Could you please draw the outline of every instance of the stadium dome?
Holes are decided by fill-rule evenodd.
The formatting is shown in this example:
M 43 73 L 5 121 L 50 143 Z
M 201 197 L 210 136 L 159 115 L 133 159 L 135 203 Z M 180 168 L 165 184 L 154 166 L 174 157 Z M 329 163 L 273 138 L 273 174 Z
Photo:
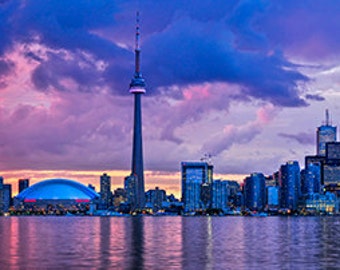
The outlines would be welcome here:
M 78 182 L 72 180 L 64 179 L 49 179 L 37 183 L 24 190 L 17 195 L 16 199 L 23 202 L 30 203 L 34 203 L 40 201 L 72 201 L 80 203 L 84 203 L 89 202 L 97 198 L 99 198 L 99 194 L 93 190 Z

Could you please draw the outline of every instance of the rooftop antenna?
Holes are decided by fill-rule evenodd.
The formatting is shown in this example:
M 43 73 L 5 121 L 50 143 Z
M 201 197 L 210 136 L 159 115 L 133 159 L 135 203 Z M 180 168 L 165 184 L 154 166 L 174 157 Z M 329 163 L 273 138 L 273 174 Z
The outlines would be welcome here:
M 325 112 L 326 114 L 326 126 L 329 126 L 329 112 L 327 108 Z
M 209 153 L 205 153 L 204 156 L 199 160 L 203 162 L 204 161 L 206 162 L 210 165 L 212 165 L 212 159 L 213 155 Z

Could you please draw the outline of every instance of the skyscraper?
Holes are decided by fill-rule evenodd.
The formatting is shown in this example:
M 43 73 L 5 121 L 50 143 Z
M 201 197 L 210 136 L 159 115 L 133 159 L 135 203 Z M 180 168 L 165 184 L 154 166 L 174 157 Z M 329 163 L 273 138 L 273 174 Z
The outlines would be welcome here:
M 324 124 L 317 128 L 317 155 L 324 156 L 326 155 L 326 143 L 329 142 L 335 142 L 336 140 L 336 126 L 332 126 L 330 123 L 329 118 L 329 113 L 327 108 L 326 113 L 326 119 Z
M 24 189 L 25 189 L 29 187 L 29 179 L 19 179 L 18 182 L 18 190 L 20 194 Z
M 340 184 L 340 142 L 327 142 L 326 145 L 326 156 L 325 161 L 323 165 L 323 183 L 324 185 L 333 184 Z
M 3 187 L 3 208 L 4 212 L 7 212 L 12 204 L 12 185 L 10 184 L 4 184 Z
M 253 211 L 263 211 L 265 206 L 266 201 L 265 184 L 265 178 L 263 174 L 261 173 L 253 173 L 248 177 L 246 177 L 245 182 L 244 190 L 245 206 L 249 209 Z
M 2 176 L 0 176 L 0 213 L 3 212 L 7 212 L 12 204 L 12 186 L 9 184 L 4 184 L 3 181 L 4 180 Z
M 154 212 L 156 212 L 161 209 L 162 209 L 162 205 L 164 201 L 165 203 L 167 199 L 165 190 L 159 189 L 159 187 L 155 187 L 155 189 L 149 190 L 146 193 L 146 199 L 147 205 L 150 205 L 153 209 Z
M 321 189 L 321 167 L 320 163 L 310 163 L 312 164 L 308 164 L 307 168 L 301 171 L 301 194 L 305 196 L 306 197 L 310 196 L 315 193 L 320 193 Z
M 129 176 L 125 177 L 124 184 L 124 188 L 126 192 L 126 196 L 127 202 L 129 205 L 129 210 L 133 212 L 133 211 L 137 210 L 138 205 L 137 198 L 138 191 L 137 180 L 137 176 L 132 174 Z
M 211 188 L 213 176 L 213 166 L 206 162 L 182 162 L 182 201 L 184 204 L 185 211 L 194 211 L 202 209 L 206 209 L 211 201 Z
M 290 161 L 280 167 L 279 175 L 280 179 L 281 201 L 281 207 L 286 208 L 292 210 L 297 210 L 298 205 L 298 201 L 301 194 L 300 169 L 299 162 L 295 161 Z
M 227 209 L 228 195 L 228 181 L 214 180 L 212 184 L 212 193 L 211 208 L 214 209 L 219 209 L 223 210 Z
M 105 173 L 101 176 L 100 177 L 100 186 L 101 204 L 102 208 L 106 209 L 111 206 L 112 202 L 111 197 L 112 199 L 111 188 L 111 177 Z
M 143 159 L 142 136 L 142 122 L 141 99 L 142 95 L 146 93 L 145 86 L 146 88 L 145 82 L 140 71 L 140 52 L 139 39 L 140 35 L 139 28 L 139 13 L 137 13 L 136 35 L 135 52 L 135 71 L 134 76 L 130 84 L 130 91 L 134 96 L 134 120 L 133 139 L 132 162 L 132 170 L 131 174 L 136 177 L 137 183 L 137 189 L 138 191 L 136 195 L 137 203 L 137 209 L 142 209 L 145 205 L 145 195 L 144 178 Z

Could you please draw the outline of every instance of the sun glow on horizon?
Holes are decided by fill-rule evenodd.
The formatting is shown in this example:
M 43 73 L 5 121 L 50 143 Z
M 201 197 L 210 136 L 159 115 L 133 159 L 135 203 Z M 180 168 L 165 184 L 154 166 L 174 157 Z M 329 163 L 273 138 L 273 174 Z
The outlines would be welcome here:
M 12 186 L 12 195 L 16 196 L 18 192 L 18 179 L 30 179 L 30 186 L 34 184 L 47 179 L 60 178 L 71 179 L 79 182 L 87 186 L 89 184 L 94 185 L 98 193 L 100 190 L 100 177 L 103 173 L 107 173 L 111 178 L 111 190 L 113 191 L 119 187 L 124 188 L 124 178 L 130 174 L 130 171 L 124 170 L 93 171 L 49 170 L 12 170 L 10 171 L 0 171 L 0 175 L 4 178 L 4 183 L 11 184 Z M 180 172 L 154 171 L 145 171 L 145 190 L 153 189 L 156 187 L 166 190 L 167 195 L 174 194 L 179 200 L 181 197 L 181 179 Z M 242 181 L 245 177 L 244 175 L 230 174 L 214 174 L 215 179 Z

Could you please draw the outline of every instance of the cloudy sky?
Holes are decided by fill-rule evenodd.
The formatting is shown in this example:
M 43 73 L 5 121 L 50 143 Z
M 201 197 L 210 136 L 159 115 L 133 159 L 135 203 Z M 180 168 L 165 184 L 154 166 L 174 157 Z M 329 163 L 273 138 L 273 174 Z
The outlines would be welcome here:
M 143 99 L 143 129 L 145 168 L 155 184 L 179 186 L 180 161 L 199 160 L 206 153 L 211 154 L 216 173 L 245 175 L 257 171 L 270 174 L 278 169 L 280 165 L 288 160 L 298 160 L 303 168 L 303 157 L 315 153 L 315 131 L 324 119 L 324 110 L 329 108 L 334 126 L 340 122 L 340 33 L 340 2 L 328 0 L 300 1 L 291 0 L 273 1 L 236 0 L 186 1 L 120 1 L 0 0 L 0 173 L 11 178 L 41 176 L 90 175 L 94 172 L 108 171 L 118 175 L 115 184 L 122 184 L 124 174 L 130 170 L 131 156 L 133 97 L 127 92 L 134 68 L 134 39 L 136 10 L 140 10 L 141 24 L 142 71 L 147 84 L 147 92 Z M 86 182 L 89 178 L 78 176 L 78 180 Z

